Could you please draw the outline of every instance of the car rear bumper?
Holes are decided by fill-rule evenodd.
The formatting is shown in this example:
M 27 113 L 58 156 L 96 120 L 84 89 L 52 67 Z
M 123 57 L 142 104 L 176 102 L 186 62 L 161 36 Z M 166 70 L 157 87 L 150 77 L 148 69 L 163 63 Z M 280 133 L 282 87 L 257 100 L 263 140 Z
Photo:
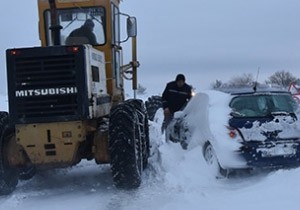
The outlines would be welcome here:
M 242 145 L 239 152 L 246 162 L 248 167 L 267 168 L 276 168 L 293 167 L 300 166 L 300 140 L 293 141 L 289 140 L 290 141 L 280 141 L 258 142 L 252 141 L 243 143 L 243 147 Z

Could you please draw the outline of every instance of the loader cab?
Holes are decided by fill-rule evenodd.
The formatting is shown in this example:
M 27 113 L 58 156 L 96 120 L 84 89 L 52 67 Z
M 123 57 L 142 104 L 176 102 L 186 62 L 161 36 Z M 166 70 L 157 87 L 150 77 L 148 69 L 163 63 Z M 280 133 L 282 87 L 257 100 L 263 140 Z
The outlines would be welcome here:
M 121 69 L 123 65 L 122 60 L 122 55 L 120 21 L 120 13 L 119 8 L 120 0 L 55 0 L 55 13 L 53 13 L 48 0 L 38 0 L 39 14 L 39 31 L 41 43 L 42 46 L 52 46 L 57 45 L 55 42 L 55 36 L 51 27 L 53 27 L 53 20 L 54 18 L 59 29 L 59 45 L 71 46 L 74 45 L 90 44 L 98 50 L 104 52 L 106 66 L 107 88 L 108 92 L 112 97 L 112 102 L 117 103 L 124 100 L 124 88 L 123 75 Z M 79 31 L 86 30 L 85 25 L 88 20 L 94 25 L 92 31 L 88 32 L 88 36 L 81 35 Z M 130 37 L 132 34 L 133 27 L 128 30 Z M 95 40 L 92 43 L 91 40 Z
M 59 24 L 61 27 L 60 33 L 60 37 L 61 45 L 73 45 L 90 44 L 94 46 L 100 46 L 106 44 L 106 25 L 105 8 L 101 6 L 102 7 L 94 7 L 78 8 L 64 9 L 58 10 L 58 16 Z M 50 10 L 46 10 L 44 16 L 45 20 L 46 44 L 48 46 L 54 45 L 51 30 L 51 14 Z

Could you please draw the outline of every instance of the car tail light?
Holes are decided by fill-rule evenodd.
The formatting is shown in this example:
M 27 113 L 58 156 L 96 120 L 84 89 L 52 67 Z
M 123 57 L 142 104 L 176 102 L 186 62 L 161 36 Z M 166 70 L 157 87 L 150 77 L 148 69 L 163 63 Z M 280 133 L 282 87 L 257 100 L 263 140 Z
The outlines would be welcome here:
M 229 130 L 228 134 L 230 138 L 236 138 L 237 136 L 237 131 L 235 130 Z
M 227 133 L 230 138 L 231 139 L 235 139 L 237 141 L 242 142 L 243 140 L 238 130 L 229 126 L 227 126 L 228 132 L 229 133 Z

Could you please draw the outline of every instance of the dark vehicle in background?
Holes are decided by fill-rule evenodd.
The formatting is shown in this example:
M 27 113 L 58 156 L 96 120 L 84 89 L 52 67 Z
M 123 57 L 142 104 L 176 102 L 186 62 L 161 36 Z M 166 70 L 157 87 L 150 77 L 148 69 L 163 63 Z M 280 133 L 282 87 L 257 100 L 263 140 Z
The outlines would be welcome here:
M 288 89 L 289 93 L 290 91 L 293 97 L 297 102 L 300 106 L 300 87 L 299 85 L 295 83 L 291 83 Z

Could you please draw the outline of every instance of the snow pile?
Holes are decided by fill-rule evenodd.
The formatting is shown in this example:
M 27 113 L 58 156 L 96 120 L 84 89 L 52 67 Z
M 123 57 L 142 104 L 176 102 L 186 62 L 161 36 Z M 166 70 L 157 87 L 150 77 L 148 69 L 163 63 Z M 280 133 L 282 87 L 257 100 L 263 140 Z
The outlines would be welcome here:
M 1 95 L 0 96 L 0 111 L 8 111 L 8 101 L 7 96 Z
M 208 92 L 199 93 L 195 95 L 184 110 L 182 115 L 187 115 L 186 120 L 191 128 L 191 133 L 193 133 L 192 139 L 200 144 L 204 142 L 198 141 L 201 139 L 211 140 L 216 139 L 220 139 L 224 138 L 224 134 L 227 133 L 226 126 L 228 124 L 230 109 L 228 105 L 231 99 L 230 95 L 217 91 L 206 91 Z M 196 142 L 190 142 L 194 144 Z
M 183 150 L 180 144 L 173 143 L 166 140 L 164 134 L 161 133 L 161 127 L 163 120 L 163 110 L 159 108 L 154 118 L 153 122 L 150 122 L 151 155 L 150 161 L 150 169 L 155 175 L 155 179 L 159 181 L 161 187 L 169 192 L 182 194 L 198 192 L 201 189 L 211 188 L 216 184 L 215 178 L 207 168 L 207 166 L 202 154 L 202 147 L 197 142 L 193 142 L 193 146 L 189 146 L 188 150 Z M 181 209 L 180 207 L 175 209 Z

